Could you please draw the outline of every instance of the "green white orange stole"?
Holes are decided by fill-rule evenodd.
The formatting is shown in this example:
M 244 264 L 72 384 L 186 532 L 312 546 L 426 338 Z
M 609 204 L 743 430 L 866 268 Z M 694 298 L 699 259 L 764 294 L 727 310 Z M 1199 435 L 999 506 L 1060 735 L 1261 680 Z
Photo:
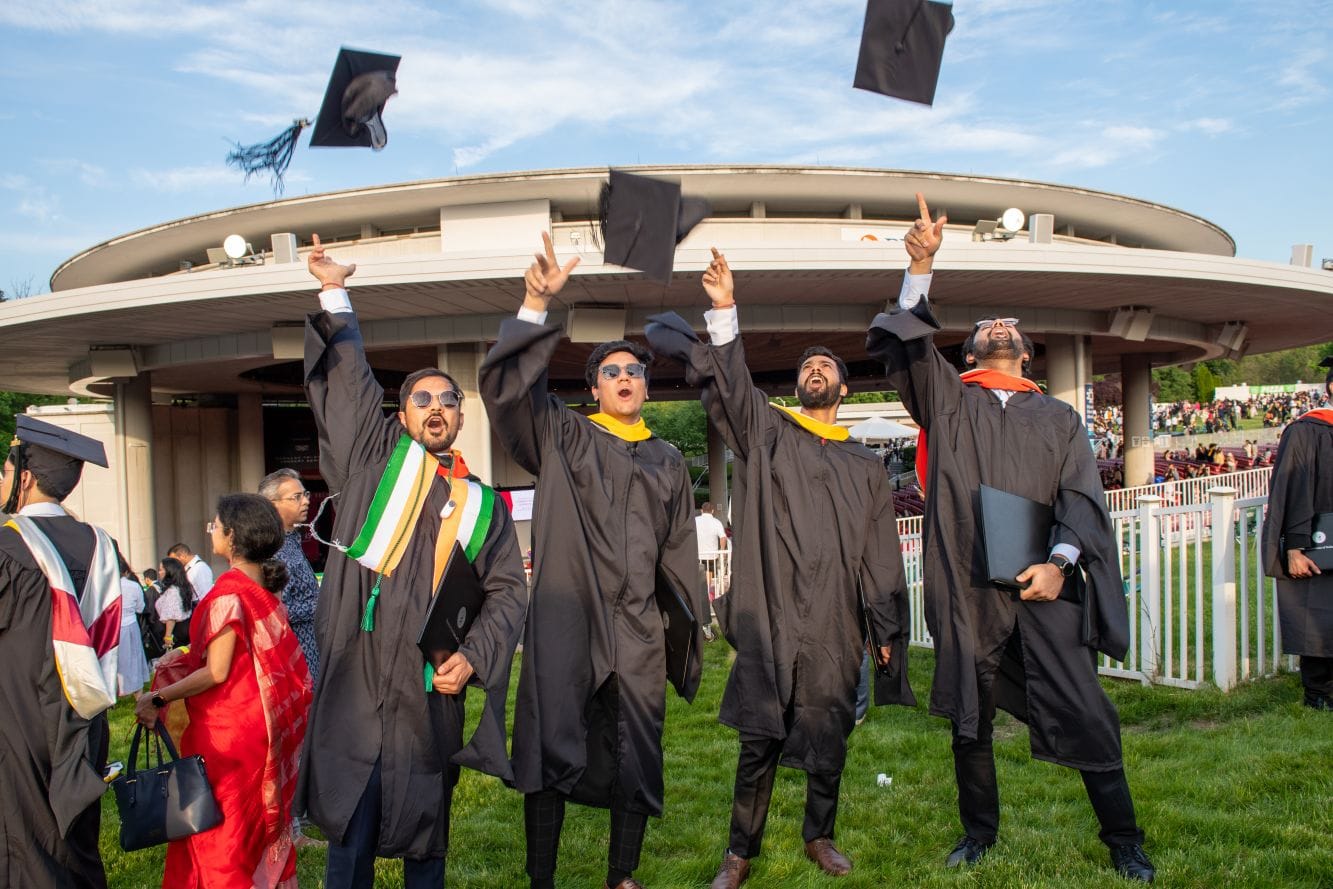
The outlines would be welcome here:
M 425 507 L 427 495 L 437 476 L 443 477 L 450 486 L 450 498 L 441 513 L 441 524 L 435 547 L 432 594 L 438 584 L 455 541 L 461 545 L 470 563 L 474 561 L 488 535 L 494 516 L 494 491 L 488 486 L 469 479 L 466 466 L 456 451 L 450 469 L 405 433 L 400 438 L 380 479 L 367 514 L 351 545 L 341 549 L 351 558 L 377 574 L 363 614 L 362 629 L 368 632 L 374 631 L 374 611 L 383 578 L 391 576 L 408 548 Z

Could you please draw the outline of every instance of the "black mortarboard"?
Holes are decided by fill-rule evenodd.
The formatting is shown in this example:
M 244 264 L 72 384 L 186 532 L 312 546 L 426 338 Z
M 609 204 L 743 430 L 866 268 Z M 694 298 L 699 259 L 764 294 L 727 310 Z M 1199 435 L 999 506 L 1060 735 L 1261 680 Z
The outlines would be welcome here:
M 401 57 L 377 53 L 341 48 L 315 124 L 310 143 L 311 147 L 367 147 L 381 151 L 387 142 L 387 134 L 380 116 L 388 99 L 396 93 L 396 73 Z
M 669 284 L 674 266 L 675 247 L 696 226 L 712 213 L 710 204 L 705 199 L 683 196 L 678 183 L 611 170 L 609 183 L 603 186 L 600 197 L 601 230 L 604 240 L 604 258 L 606 262 L 642 271 L 650 279 Z
M 41 482 L 45 492 L 62 500 L 77 486 L 85 461 L 106 468 L 108 464 L 103 444 L 94 439 L 25 414 L 16 416 L 16 430 L 11 446 L 11 455 L 17 472 L 27 469 Z M 12 496 L 7 512 L 16 508 L 16 498 Z
M 310 147 L 369 147 L 378 152 L 387 145 L 387 132 L 381 117 L 386 102 L 396 91 L 396 73 L 401 57 L 365 51 L 343 48 L 339 52 L 314 126 Z M 238 145 L 227 157 L 227 163 L 245 172 L 246 178 L 263 171 L 271 173 L 275 194 L 282 193 L 282 176 L 289 165 L 299 136 L 312 123 L 308 118 L 296 119 L 284 133 L 267 142 L 249 146 Z
M 868 0 L 855 78 L 854 87 L 928 105 L 933 104 L 946 38 L 954 24 L 952 5 L 931 0 Z
M 1317 366 L 1333 370 L 1333 355 L 1322 359 Z

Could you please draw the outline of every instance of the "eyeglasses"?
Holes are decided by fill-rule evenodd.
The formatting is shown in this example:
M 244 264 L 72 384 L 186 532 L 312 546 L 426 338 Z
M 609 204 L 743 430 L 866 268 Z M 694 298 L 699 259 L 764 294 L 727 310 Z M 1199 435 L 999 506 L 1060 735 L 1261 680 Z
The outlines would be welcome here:
M 1019 323 L 1019 318 L 1000 318 L 996 319 L 987 319 L 976 322 L 974 330 L 978 330 L 989 329 L 996 325 L 1001 325 L 1013 328 L 1016 328 Z
M 632 379 L 639 379 L 645 377 L 646 367 L 641 363 L 634 362 L 623 366 L 612 363 L 602 365 L 599 369 L 600 376 L 606 380 L 614 380 L 618 378 L 622 371 Z
M 271 502 L 296 502 L 307 501 L 311 499 L 311 495 L 309 491 L 303 491 L 283 497 L 271 498 Z
M 437 395 L 439 406 L 446 408 L 456 408 L 460 406 L 462 398 L 460 394 L 453 389 L 441 390 Z M 423 390 L 414 390 L 409 397 L 410 403 L 421 409 L 429 408 L 435 399 L 429 391 Z
M 221 524 L 218 522 L 210 522 L 206 524 L 206 533 L 210 535 L 216 530 L 221 530 Z

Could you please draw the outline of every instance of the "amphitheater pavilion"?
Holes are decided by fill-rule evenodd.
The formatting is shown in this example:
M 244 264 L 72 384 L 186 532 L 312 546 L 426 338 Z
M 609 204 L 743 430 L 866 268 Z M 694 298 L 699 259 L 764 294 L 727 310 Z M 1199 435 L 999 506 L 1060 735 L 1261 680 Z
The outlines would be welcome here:
M 602 261 L 595 215 L 605 168 L 476 175 L 287 198 L 170 221 L 95 245 L 63 263 L 51 276 L 52 293 L 0 304 L 0 326 L 10 347 L 0 353 L 0 372 L 12 390 L 112 399 L 107 403 L 44 410 L 46 416 L 107 440 L 111 469 L 90 470 L 76 506 L 124 542 L 136 567 L 150 564 L 180 537 L 198 548 L 217 493 L 254 488 L 263 474 L 280 466 L 294 467 L 319 492 L 314 428 L 301 389 L 302 318 L 319 305 L 303 259 L 316 232 L 338 260 L 358 263 L 352 294 L 373 366 L 390 395 L 409 371 L 434 364 L 457 376 L 466 390 L 466 426 L 459 443 L 474 471 L 495 485 L 521 487 L 532 482 L 495 443 L 475 389 L 477 366 L 522 295 L 522 275 L 544 230 L 551 233 L 561 260 L 583 258 L 553 317 L 570 333 L 551 366 L 551 388 L 571 400 L 583 399 L 582 365 L 591 343 L 618 336 L 640 337 L 646 316 L 670 308 L 702 324 L 701 276 L 712 244 L 725 251 L 736 274 L 746 348 L 757 382 L 773 394 L 792 390 L 795 358 L 810 343 L 823 342 L 849 360 L 855 390 L 885 389 L 882 370 L 864 357 L 865 327 L 897 294 L 906 260 L 899 240 L 916 214 L 915 191 L 950 216 L 932 290 L 943 346 L 956 348 L 978 316 L 1013 315 L 1038 345 L 1033 375 L 1080 411 L 1093 374 L 1121 373 L 1125 395 L 1126 483 L 1145 482 L 1152 471 L 1149 380 L 1152 367 L 1287 348 L 1325 340 L 1333 324 L 1333 272 L 1236 258 L 1232 237 L 1210 221 L 1147 200 L 1039 182 L 911 171 L 779 166 L 632 167 L 634 172 L 678 179 L 686 193 L 708 198 L 715 211 L 677 249 L 674 279 L 666 286 Z M 673 367 L 654 368 L 653 399 L 694 397 Z M 1010 207 L 1021 209 L 1022 224 L 1008 230 L 995 222 Z M 231 234 L 248 246 L 236 261 L 221 249 Z M 725 459 L 719 442 L 712 442 L 710 464 Z

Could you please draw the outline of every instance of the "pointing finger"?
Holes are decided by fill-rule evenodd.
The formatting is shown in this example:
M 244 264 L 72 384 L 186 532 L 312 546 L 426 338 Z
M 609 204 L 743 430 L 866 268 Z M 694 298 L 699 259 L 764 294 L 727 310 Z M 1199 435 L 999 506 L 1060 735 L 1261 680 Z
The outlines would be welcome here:
M 929 223 L 931 219 L 931 216 L 925 199 L 923 193 L 917 192 L 916 197 L 918 201 L 919 218 Z

